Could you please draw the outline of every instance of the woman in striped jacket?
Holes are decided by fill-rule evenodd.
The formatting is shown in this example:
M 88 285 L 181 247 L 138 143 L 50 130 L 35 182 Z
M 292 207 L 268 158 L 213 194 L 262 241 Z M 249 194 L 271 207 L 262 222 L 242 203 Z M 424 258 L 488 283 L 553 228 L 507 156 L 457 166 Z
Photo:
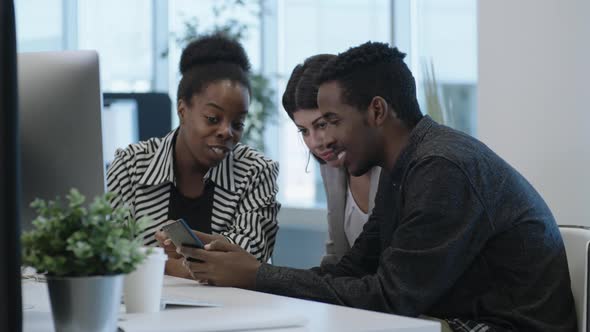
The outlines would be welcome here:
M 218 35 L 211 35 L 196 40 L 189 44 L 183 52 L 180 61 L 181 80 L 178 87 L 177 108 L 180 125 L 166 136 L 133 144 L 116 152 L 116 158 L 108 170 L 107 179 L 108 190 L 117 194 L 112 203 L 116 206 L 125 205 L 129 207 L 134 218 L 148 217 L 151 223 L 141 235 L 146 245 L 158 245 L 155 233 L 168 223 L 179 218 L 184 218 L 205 244 L 216 238 L 237 244 L 252 254 L 260 261 L 267 261 L 272 253 L 278 228 L 276 217 L 280 207 L 276 199 L 277 189 L 278 164 L 250 147 L 238 143 L 242 134 L 251 94 L 248 76 L 250 64 L 243 47 L 237 42 Z M 186 277 L 191 276 L 175 252 L 168 250 L 169 258 L 166 267 L 167 274 Z

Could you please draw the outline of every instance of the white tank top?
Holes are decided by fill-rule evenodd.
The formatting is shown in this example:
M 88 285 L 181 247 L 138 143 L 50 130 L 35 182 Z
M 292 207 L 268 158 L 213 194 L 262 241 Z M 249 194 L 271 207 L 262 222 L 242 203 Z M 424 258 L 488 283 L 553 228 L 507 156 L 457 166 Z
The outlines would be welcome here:
M 345 234 L 350 245 L 352 247 L 355 241 L 362 232 L 364 224 L 367 222 L 369 215 L 368 213 L 364 213 L 358 206 L 353 196 L 349 186 L 347 186 L 347 194 L 345 207 L 344 224 L 344 228 Z

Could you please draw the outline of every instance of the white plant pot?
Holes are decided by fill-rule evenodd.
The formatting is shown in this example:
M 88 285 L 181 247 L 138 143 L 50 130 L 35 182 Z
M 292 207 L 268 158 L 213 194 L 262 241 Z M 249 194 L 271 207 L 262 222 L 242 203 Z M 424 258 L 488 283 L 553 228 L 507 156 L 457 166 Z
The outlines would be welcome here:
M 122 290 L 123 275 L 108 276 L 74 277 L 47 277 L 48 287 L 54 325 L 56 332 L 84 331 L 93 332 L 117 332 L 117 322 L 120 309 L 120 302 Z
M 126 309 L 126 313 L 152 313 L 160 311 L 165 264 L 167 257 L 162 248 L 156 247 L 142 247 L 141 251 L 146 254 L 149 249 L 151 251 L 142 263 L 138 265 L 136 269 L 125 276 L 123 289 Z

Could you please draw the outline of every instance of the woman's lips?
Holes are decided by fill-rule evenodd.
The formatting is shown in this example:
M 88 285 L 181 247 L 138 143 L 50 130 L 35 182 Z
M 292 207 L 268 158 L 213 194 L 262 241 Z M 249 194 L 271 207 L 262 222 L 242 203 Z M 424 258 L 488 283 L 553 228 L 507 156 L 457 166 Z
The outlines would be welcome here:
M 228 154 L 229 150 L 227 147 L 221 146 L 209 146 L 210 149 L 217 158 L 223 158 Z

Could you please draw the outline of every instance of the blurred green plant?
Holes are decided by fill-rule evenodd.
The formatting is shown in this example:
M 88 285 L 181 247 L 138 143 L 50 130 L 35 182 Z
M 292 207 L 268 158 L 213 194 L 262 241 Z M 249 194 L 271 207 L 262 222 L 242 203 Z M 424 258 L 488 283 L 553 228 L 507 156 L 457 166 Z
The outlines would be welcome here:
M 452 121 L 451 117 L 444 102 L 443 103 L 444 97 L 439 89 L 435 74 L 434 65 L 432 60 L 428 61 L 426 59 L 422 59 L 422 70 L 424 78 L 422 83 L 426 105 L 426 112 L 432 119 L 441 124 L 451 125 Z
M 182 50 L 193 40 L 203 35 L 214 34 L 220 34 L 239 42 L 243 42 L 252 26 L 242 21 L 228 15 L 228 10 L 247 12 L 253 17 L 259 18 L 263 13 L 259 0 L 227 0 L 216 2 L 212 9 L 214 22 L 212 27 L 207 29 L 201 29 L 198 18 L 196 17 L 191 17 L 185 20 L 183 24 L 183 32 L 179 35 L 175 36 L 176 43 Z M 261 73 L 250 73 L 251 87 L 252 92 L 251 99 L 251 103 L 247 117 L 244 132 L 242 136 L 242 142 L 259 150 L 264 152 L 265 148 L 264 139 L 264 134 L 267 124 L 275 120 L 276 111 L 275 96 L 275 91 L 271 87 L 271 81 Z M 168 50 L 162 53 L 163 58 L 168 56 Z
M 146 254 L 140 250 L 142 243 L 138 235 L 147 225 L 148 221 L 144 219 L 136 220 L 131 217 L 128 209 L 123 207 L 113 208 L 109 202 L 114 194 L 110 193 L 97 197 L 87 208 L 84 206 L 85 198 L 78 190 L 72 188 L 66 196 L 67 204 L 62 204 L 58 197 L 55 201 L 37 199 L 30 205 L 36 209 L 38 215 L 33 222 L 33 229 L 22 234 L 23 263 L 33 267 L 40 273 L 46 273 L 51 276 L 79 277 L 84 276 L 123 274 L 133 271 L 143 260 Z

